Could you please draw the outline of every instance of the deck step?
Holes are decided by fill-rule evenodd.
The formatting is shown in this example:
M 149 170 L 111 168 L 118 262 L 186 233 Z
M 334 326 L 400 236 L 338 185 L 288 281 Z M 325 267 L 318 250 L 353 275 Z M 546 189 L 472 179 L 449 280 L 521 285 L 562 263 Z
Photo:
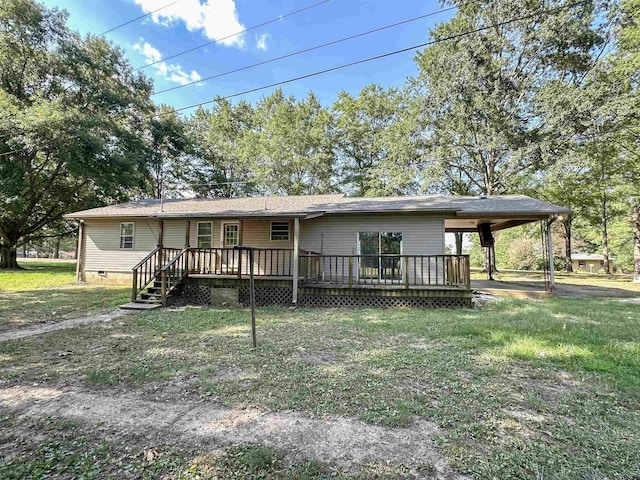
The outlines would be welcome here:
M 131 302 L 120 306 L 119 308 L 125 310 L 151 310 L 161 308 L 161 303 L 140 303 L 137 301 L 135 302 Z

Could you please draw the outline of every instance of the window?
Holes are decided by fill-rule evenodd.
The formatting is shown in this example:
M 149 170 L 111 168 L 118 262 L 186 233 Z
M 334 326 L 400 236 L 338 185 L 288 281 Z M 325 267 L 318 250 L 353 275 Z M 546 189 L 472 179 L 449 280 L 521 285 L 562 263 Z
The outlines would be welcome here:
M 212 243 L 213 227 L 212 222 L 197 222 L 197 248 L 212 248 Z
M 579 261 L 578 265 L 579 269 L 585 269 L 586 267 L 586 262 L 584 261 Z
M 227 223 L 223 225 L 223 247 L 233 247 L 239 245 L 239 224 L 235 223 Z
M 133 249 L 134 243 L 134 223 L 120 223 L 120 249 Z
M 360 257 L 358 274 L 360 279 L 376 279 L 392 281 L 400 281 L 402 278 L 402 263 L 400 257 L 402 253 L 402 232 L 358 232 L 358 250 Z
M 271 222 L 271 241 L 284 240 L 290 240 L 290 222 Z

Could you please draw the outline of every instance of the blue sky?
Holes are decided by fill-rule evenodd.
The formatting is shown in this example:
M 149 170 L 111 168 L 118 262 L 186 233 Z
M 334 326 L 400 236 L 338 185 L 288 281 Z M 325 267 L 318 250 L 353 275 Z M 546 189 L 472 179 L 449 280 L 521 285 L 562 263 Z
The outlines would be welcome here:
M 107 38 L 123 49 L 134 67 L 140 67 L 210 41 L 220 40 L 215 44 L 143 69 L 154 81 L 156 91 L 176 86 L 334 40 L 442 9 L 439 0 L 332 0 L 298 14 L 284 18 L 265 26 L 225 40 L 221 38 L 316 3 L 322 0 L 180 0 L 152 15 L 107 34 Z M 448 20 L 455 13 L 450 11 L 371 35 L 283 60 L 154 96 L 154 101 L 171 105 L 177 108 L 273 83 L 428 41 L 428 31 L 434 24 Z M 331 105 L 342 89 L 356 95 L 364 87 L 373 82 L 388 86 L 402 86 L 408 76 L 415 75 L 417 71 L 413 58 L 414 51 L 281 86 L 285 93 L 302 98 L 312 89 L 324 105 Z M 72 29 L 85 33 L 99 34 L 115 26 L 168 4 L 172 0 L 43 0 L 47 6 L 63 8 L 69 12 L 69 23 Z M 253 103 L 275 89 L 271 88 L 239 97 Z

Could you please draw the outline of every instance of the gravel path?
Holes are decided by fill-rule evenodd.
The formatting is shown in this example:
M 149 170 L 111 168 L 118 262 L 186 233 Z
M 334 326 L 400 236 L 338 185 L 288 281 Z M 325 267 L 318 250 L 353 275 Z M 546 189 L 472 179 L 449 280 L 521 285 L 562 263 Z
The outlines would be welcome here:
M 20 339 L 64 329 L 67 329 L 83 325 L 87 325 L 95 323 L 108 322 L 131 313 L 130 311 L 120 310 L 116 310 L 105 314 L 83 317 L 50 324 L 38 325 L 25 328 L 0 332 L 0 342 Z
M 319 460 L 351 471 L 368 462 L 400 464 L 417 470 L 427 465 L 431 466 L 430 478 L 451 479 L 464 478 L 449 469 L 434 441 L 439 429 L 428 421 L 419 421 L 406 428 L 388 428 L 367 424 L 356 419 L 332 416 L 320 418 L 309 417 L 293 412 L 272 412 L 255 409 L 230 409 L 211 403 L 189 400 L 171 401 L 146 399 L 137 392 L 113 393 L 108 394 L 78 389 L 59 389 L 35 386 L 0 387 L 0 412 L 35 417 L 51 417 L 81 421 L 89 426 L 105 425 L 118 430 L 123 435 L 135 432 L 149 437 L 152 442 L 171 440 L 201 448 L 215 448 L 222 445 L 256 443 L 282 450 L 295 457 Z

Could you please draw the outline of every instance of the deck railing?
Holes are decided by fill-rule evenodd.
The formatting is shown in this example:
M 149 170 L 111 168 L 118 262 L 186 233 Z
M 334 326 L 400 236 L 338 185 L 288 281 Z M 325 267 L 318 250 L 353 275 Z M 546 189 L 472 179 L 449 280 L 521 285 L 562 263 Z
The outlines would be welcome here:
M 197 274 L 220 275 L 230 276 L 234 275 L 240 277 L 250 275 L 249 251 L 230 248 L 189 248 L 188 253 L 188 263 L 189 273 Z M 291 277 L 293 273 L 293 249 L 254 248 L 253 272 L 255 276 L 286 277 Z
M 180 254 L 181 250 L 174 248 L 156 248 L 138 263 L 132 270 L 133 274 L 132 289 L 131 295 L 134 302 L 138 295 L 148 286 L 154 281 L 158 279 L 159 269 L 164 265 Z
M 303 284 L 326 284 L 351 288 L 360 285 L 376 286 L 399 285 L 406 287 L 443 287 L 452 286 L 470 290 L 469 255 L 337 255 L 303 254 L 300 258 L 300 279 Z
M 179 286 L 182 281 L 188 274 L 188 270 L 187 266 L 188 262 L 188 250 L 186 249 L 180 251 L 174 258 L 164 265 L 162 266 L 160 274 L 161 290 L 161 299 L 163 306 L 167 306 L 167 296 L 175 289 Z

